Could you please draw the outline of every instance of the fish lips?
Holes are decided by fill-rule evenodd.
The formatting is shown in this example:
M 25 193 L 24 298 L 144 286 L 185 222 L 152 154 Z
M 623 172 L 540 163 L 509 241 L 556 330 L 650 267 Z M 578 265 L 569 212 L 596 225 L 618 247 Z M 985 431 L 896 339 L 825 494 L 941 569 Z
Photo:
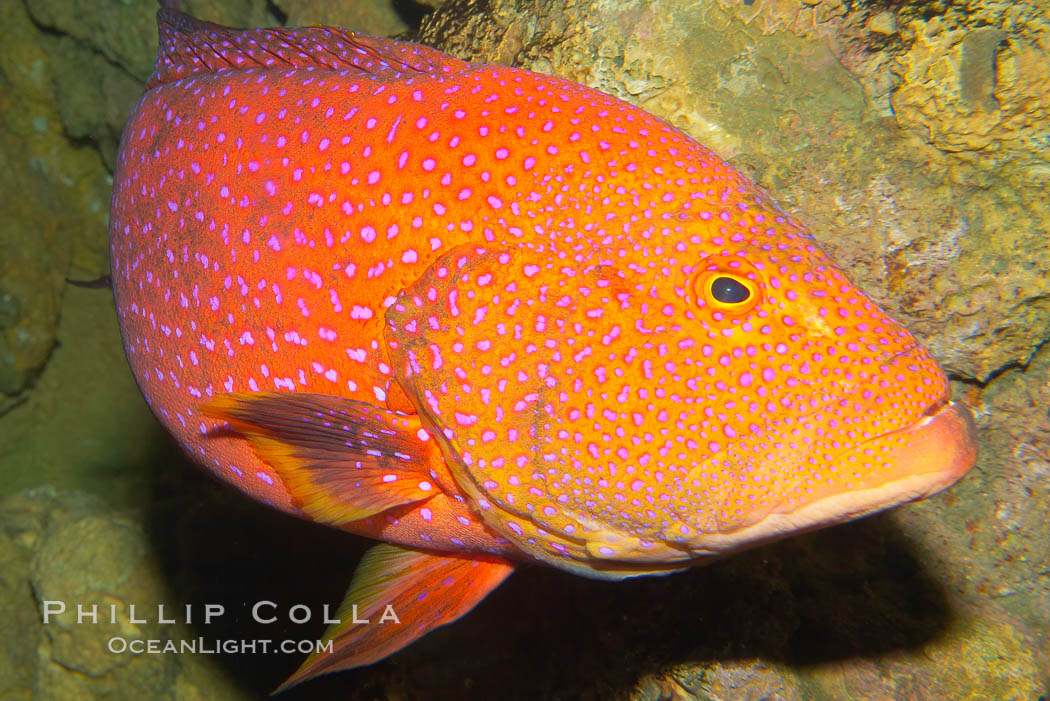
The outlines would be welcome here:
M 961 403 L 949 401 L 935 404 L 915 423 L 871 440 L 891 443 L 885 459 L 895 468 L 885 472 L 880 482 L 859 488 L 831 493 L 788 510 L 784 506 L 772 510 L 765 518 L 733 531 L 705 533 L 689 542 L 689 550 L 698 557 L 720 555 L 808 531 L 851 520 L 936 494 L 957 482 L 975 465 L 977 453 L 976 430 L 971 411 Z

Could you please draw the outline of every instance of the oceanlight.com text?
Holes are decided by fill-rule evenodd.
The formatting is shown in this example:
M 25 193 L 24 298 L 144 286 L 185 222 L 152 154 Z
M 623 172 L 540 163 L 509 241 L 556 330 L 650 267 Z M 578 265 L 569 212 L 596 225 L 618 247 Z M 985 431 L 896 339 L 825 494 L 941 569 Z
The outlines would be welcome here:
M 316 640 L 232 639 L 209 639 L 201 638 L 174 640 L 127 638 L 115 635 L 107 640 L 107 649 L 115 654 L 296 654 L 331 653 L 333 649 L 333 642 Z

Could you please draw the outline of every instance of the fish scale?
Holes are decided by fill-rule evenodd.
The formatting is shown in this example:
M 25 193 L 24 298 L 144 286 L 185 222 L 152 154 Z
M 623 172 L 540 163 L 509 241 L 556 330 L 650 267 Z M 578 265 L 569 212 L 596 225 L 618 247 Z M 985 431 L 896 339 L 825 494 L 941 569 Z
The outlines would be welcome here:
M 280 510 L 383 541 L 362 562 L 341 611 L 361 596 L 374 612 L 390 601 L 409 625 L 374 629 L 336 623 L 326 635 L 335 652 L 312 655 L 286 685 L 379 659 L 466 612 L 522 562 L 541 562 L 590 577 L 612 579 L 673 571 L 784 536 L 864 515 L 945 489 L 973 465 L 975 453 L 970 413 L 951 401 L 946 376 L 916 339 L 855 288 L 802 227 L 718 156 L 652 115 L 583 85 L 518 69 L 470 64 L 428 48 L 329 28 L 235 30 L 199 21 L 166 7 L 158 13 L 161 44 L 154 73 L 125 130 L 116 165 L 110 228 L 113 289 L 128 361 L 151 408 L 188 453 L 222 480 Z

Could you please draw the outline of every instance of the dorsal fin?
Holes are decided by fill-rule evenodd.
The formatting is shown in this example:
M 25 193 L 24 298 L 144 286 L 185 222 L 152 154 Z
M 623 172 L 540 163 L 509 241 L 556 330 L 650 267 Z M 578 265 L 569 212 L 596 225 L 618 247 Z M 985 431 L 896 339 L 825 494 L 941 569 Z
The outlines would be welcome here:
M 415 75 L 449 75 L 470 65 L 429 47 L 359 34 L 335 27 L 275 28 L 241 30 L 199 20 L 170 7 L 162 7 L 158 12 L 159 47 L 153 74 L 147 84 L 146 89 L 195 75 L 234 69 L 282 67 L 287 68 L 316 68 L 339 71 L 350 70 L 393 79 Z

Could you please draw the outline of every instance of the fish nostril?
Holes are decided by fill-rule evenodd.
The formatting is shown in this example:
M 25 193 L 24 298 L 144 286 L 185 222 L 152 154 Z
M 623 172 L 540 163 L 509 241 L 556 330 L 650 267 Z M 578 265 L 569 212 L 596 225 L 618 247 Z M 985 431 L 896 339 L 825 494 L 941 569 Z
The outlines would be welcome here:
M 916 343 L 911 343 L 904 348 L 894 352 L 886 356 L 880 360 L 880 364 L 885 365 L 890 365 L 895 363 L 899 359 L 920 350 L 922 348 Z
M 939 398 L 922 412 L 922 418 L 934 416 L 939 413 L 947 406 L 951 403 L 950 395 L 946 393 L 945 395 Z

